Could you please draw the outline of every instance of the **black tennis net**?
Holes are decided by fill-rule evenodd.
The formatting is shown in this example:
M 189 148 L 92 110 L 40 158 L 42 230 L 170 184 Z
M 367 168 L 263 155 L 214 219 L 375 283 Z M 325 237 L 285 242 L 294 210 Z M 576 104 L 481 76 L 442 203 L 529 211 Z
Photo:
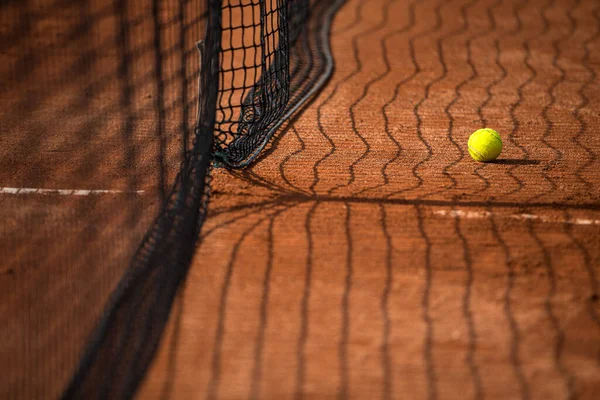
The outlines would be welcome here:
M 221 71 L 216 117 L 215 153 L 218 160 L 231 167 L 243 167 L 253 162 L 282 124 L 298 111 L 329 78 L 333 68 L 333 61 L 329 50 L 328 35 L 333 15 L 343 2 L 332 0 L 319 1 L 299 0 L 256 0 L 243 5 L 232 2 L 225 2 L 222 23 L 223 37 L 222 50 L 220 55 Z
M 4 265 L 0 267 L 0 334 L 0 357 L 4 362 L 0 377 L 0 397 L 19 399 L 56 398 L 132 398 L 151 362 L 165 328 L 176 293 L 185 280 L 208 209 L 211 167 L 215 164 L 235 168 L 251 164 L 285 123 L 326 83 L 333 69 L 328 40 L 331 19 L 344 0 L 26 0 L 0 2 L 1 66 L 0 122 L 5 132 L 0 138 L 0 200 L 3 204 L 0 249 Z

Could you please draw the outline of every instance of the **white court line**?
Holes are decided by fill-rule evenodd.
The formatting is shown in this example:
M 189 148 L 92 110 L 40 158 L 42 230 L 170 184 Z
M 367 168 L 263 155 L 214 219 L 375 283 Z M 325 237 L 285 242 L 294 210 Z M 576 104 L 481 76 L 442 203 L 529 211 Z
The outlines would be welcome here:
M 73 189 L 54 189 L 32 188 L 0 187 L 0 194 L 17 195 L 31 194 L 46 195 L 78 196 L 86 196 L 106 194 L 143 194 L 145 190 L 132 191 L 110 190 L 95 190 Z
M 575 225 L 600 225 L 600 220 L 596 219 L 584 219 L 580 218 L 566 219 L 553 219 L 543 216 L 531 214 L 521 213 L 519 214 L 510 214 L 504 217 L 520 220 L 533 220 L 546 223 L 555 223 Z M 468 219 L 488 219 L 493 213 L 486 211 L 474 211 L 452 210 L 436 210 L 433 214 L 441 216 L 447 216 Z

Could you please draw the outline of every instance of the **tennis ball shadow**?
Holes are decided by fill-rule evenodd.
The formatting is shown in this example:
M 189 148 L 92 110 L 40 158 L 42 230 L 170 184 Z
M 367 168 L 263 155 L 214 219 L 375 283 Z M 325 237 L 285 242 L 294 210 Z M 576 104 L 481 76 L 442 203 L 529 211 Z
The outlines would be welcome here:
M 540 164 L 541 160 L 521 159 L 497 159 L 492 161 L 488 163 L 495 164 L 516 165 L 536 165 Z

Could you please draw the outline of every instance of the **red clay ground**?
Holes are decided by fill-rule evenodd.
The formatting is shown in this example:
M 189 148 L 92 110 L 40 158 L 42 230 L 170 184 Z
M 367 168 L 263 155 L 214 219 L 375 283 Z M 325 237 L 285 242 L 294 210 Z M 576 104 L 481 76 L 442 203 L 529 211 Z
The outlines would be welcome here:
M 412 399 L 595 399 L 600 397 L 600 301 L 597 296 L 600 259 L 600 135 L 600 5 L 592 0 L 451 0 L 349 0 L 336 17 L 331 41 L 337 69 L 330 83 L 307 110 L 281 134 L 257 164 L 242 172 L 214 171 L 211 211 L 188 280 L 177 300 L 159 352 L 138 394 L 139 399 L 243 399 L 407 398 Z M 6 398 L 48 398 L 61 392 L 108 291 L 120 275 L 109 258 L 93 274 L 76 266 L 109 254 L 123 261 L 149 222 L 134 218 L 152 214 L 160 200 L 160 180 L 150 173 L 163 163 L 175 169 L 178 152 L 161 156 L 153 99 L 160 90 L 131 81 L 139 136 L 129 142 L 125 121 L 116 116 L 94 146 L 102 159 L 128 161 L 127 145 L 133 145 L 138 155 L 131 168 L 138 181 L 111 175 L 112 162 L 104 162 L 92 171 L 69 169 L 61 160 L 82 160 L 74 154 L 49 161 L 51 150 L 76 148 L 70 143 L 35 142 L 23 132 L 2 138 L 0 186 L 79 185 L 91 188 L 149 191 L 145 197 L 109 197 L 83 200 L 1 195 L 3 210 L 2 253 L 11 255 L 14 266 L 0 270 L 0 356 L 13 366 L 0 382 Z M 506 144 L 499 163 L 477 164 L 465 152 L 468 134 L 485 125 L 500 131 Z M 85 243 L 123 242 L 122 252 L 89 248 L 72 261 L 69 243 L 81 244 L 83 230 L 77 212 L 100 225 Z M 27 249 L 53 234 L 63 240 L 46 253 L 68 262 L 63 265 Z M 111 56 L 93 64 L 113 77 L 118 71 Z M 148 43 L 138 48 L 142 68 L 153 63 Z M 89 87 L 107 98 L 115 90 L 98 84 Z M 64 303 L 77 290 L 75 298 L 86 299 L 65 310 Z M 26 231 L 45 215 L 49 224 Z M 152 19 L 140 8 L 131 19 Z M 27 255 L 27 263 L 9 251 L 12 247 Z M 98 287 L 73 284 L 80 283 L 103 279 Z M 19 157 L 15 152 L 26 144 L 33 146 Z M 35 131 L 23 121 L 15 130 Z M 37 242 L 27 235 L 41 229 Z M 46 286 L 53 277 L 64 285 Z M 28 337 L 15 336 L 13 332 L 32 332 Z M 36 182 L 42 171 L 55 171 Z M 180 118 L 167 112 L 166 122 Z M 63 319 L 43 317 L 59 312 Z M 48 361 L 37 364 L 42 353 Z
M 138 398 L 270 398 L 389 398 L 592 399 L 600 397 L 600 311 L 597 296 L 600 255 L 599 129 L 600 8 L 594 1 L 356 1 L 347 3 L 336 17 L 332 42 L 337 68 L 331 83 L 256 165 L 243 172 L 214 171 L 212 210 L 188 282 L 180 296 L 168 332 Z M 469 133 L 485 125 L 497 129 L 504 136 L 505 148 L 499 163 L 482 165 L 471 161 L 465 149 Z

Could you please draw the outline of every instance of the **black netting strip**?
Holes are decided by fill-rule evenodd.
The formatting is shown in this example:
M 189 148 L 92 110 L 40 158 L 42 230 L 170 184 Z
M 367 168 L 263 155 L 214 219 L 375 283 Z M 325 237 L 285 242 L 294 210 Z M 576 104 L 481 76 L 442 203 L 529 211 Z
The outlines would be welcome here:
M 204 44 L 205 53 L 201 60 L 199 117 L 192 148 L 186 156 L 166 204 L 141 244 L 124 276 L 111 296 L 107 306 L 88 344 L 75 375 L 63 395 L 63 399 L 129 398 L 133 396 L 155 352 L 166 323 L 176 293 L 187 273 L 202 224 L 206 216 L 207 206 L 215 108 L 219 75 L 218 57 L 221 35 L 220 29 L 221 7 L 220 1 L 208 0 L 207 32 Z
M 275 8 L 271 11 L 264 5 L 273 3 L 266 0 L 260 2 L 261 42 L 240 51 L 231 41 L 228 47 L 221 48 L 223 52 L 232 52 L 231 63 L 222 65 L 221 73 L 231 84 L 220 88 L 215 135 L 216 158 L 227 166 L 237 168 L 246 166 L 255 160 L 279 128 L 317 93 L 328 80 L 333 72 L 334 64 L 330 49 L 329 34 L 335 12 L 344 4 L 345 0 L 324 0 L 312 2 L 301 0 L 283 2 L 278 0 Z M 239 87 L 234 84 L 237 74 L 244 73 L 244 83 L 249 70 L 235 68 L 235 57 L 245 58 L 245 52 L 250 50 L 261 54 L 262 60 L 259 71 L 255 71 L 256 83 Z M 277 30 L 269 32 L 268 27 L 274 24 L 264 21 L 274 18 L 274 14 L 278 17 Z M 277 44 L 272 43 L 275 36 L 279 38 Z M 235 29 L 224 27 L 224 32 Z

